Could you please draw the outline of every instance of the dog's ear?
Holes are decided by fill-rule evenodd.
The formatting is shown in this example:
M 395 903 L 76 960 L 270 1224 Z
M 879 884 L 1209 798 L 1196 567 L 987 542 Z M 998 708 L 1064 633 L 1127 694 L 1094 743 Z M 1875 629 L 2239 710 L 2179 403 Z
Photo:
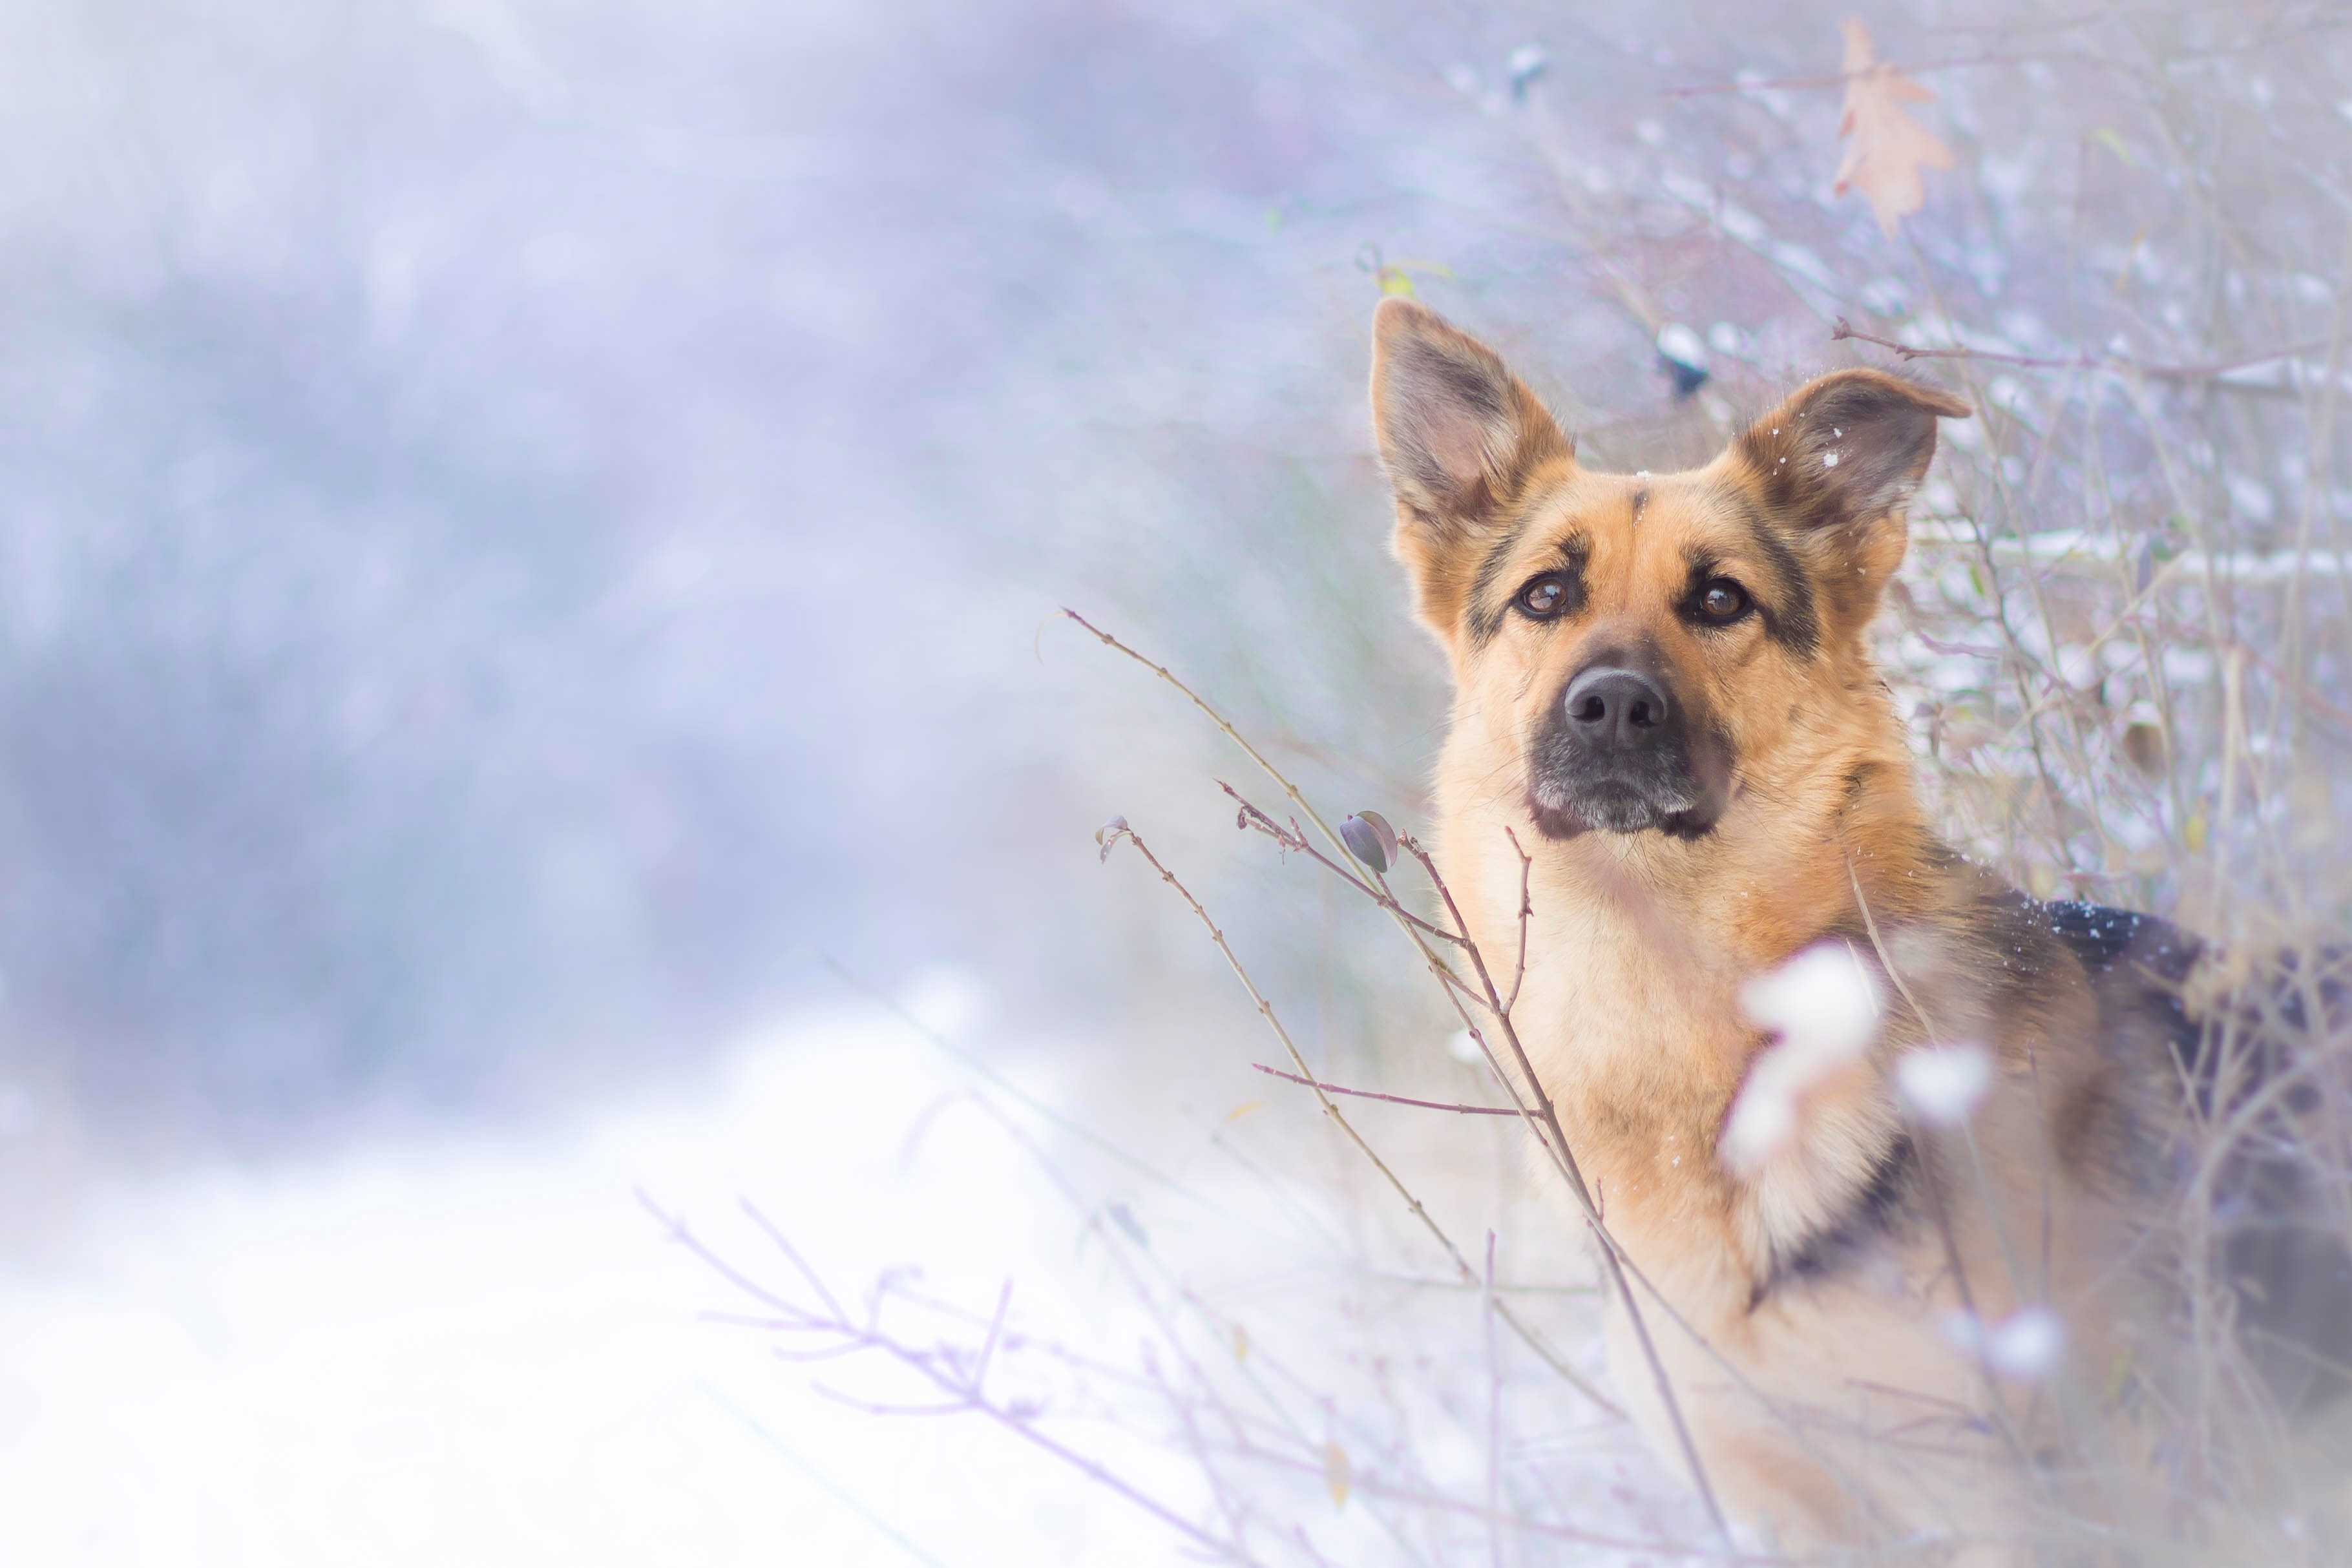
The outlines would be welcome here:
M 1371 401 L 1378 444 L 1398 504 L 1397 553 L 1413 577 L 1421 616 L 1450 643 L 1460 624 L 1483 549 L 1542 471 L 1573 465 L 1573 445 L 1536 395 L 1513 375 L 1491 350 L 1412 301 L 1392 297 L 1382 301 L 1375 315 Z
M 1971 407 L 1948 392 L 1879 370 L 1853 369 L 1827 374 L 1807 384 L 1735 441 L 1723 458 L 1736 484 L 1759 503 L 1771 523 L 1791 537 L 1811 564 L 1832 616 L 1846 630 L 1858 630 L 1874 613 L 1880 593 L 1903 559 L 1906 543 L 1906 511 L 1936 452 L 1937 419 L 1968 417 Z

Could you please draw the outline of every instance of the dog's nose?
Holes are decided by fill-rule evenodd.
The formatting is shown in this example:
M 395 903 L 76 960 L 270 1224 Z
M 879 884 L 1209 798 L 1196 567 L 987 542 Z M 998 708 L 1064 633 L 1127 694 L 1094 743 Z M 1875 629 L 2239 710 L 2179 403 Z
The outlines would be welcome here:
M 1602 666 L 1586 669 L 1570 683 L 1563 700 L 1570 728 L 1589 745 L 1604 749 L 1633 750 L 1654 745 L 1664 736 L 1670 712 L 1666 695 L 1648 678 L 1622 667 Z

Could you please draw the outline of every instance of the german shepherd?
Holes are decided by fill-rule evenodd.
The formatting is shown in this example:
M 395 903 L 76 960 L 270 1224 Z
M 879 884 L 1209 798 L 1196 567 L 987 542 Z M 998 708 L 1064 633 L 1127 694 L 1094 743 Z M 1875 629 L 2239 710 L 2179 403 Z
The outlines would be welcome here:
M 1934 1536 L 1959 1558 L 2006 1563 L 2046 1526 L 2056 1471 L 2148 1476 L 2164 1465 L 2162 1347 L 2181 1343 L 2188 1257 L 2168 1221 L 2207 1124 L 2263 1094 L 2218 1004 L 2200 1004 L 2200 944 L 2150 916 L 2027 898 L 1940 842 L 1916 792 L 1907 735 L 1868 652 L 1868 629 L 1906 549 L 1906 511 L 1935 454 L 1938 421 L 1971 413 L 1948 392 L 1878 370 L 1844 369 L 1810 382 L 1695 471 L 1626 475 L 1585 468 L 1558 422 L 1488 348 L 1409 299 L 1388 298 L 1377 312 L 1371 396 L 1379 449 L 1397 502 L 1394 549 L 1455 681 L 1452 727 L 1436 774 L 1437 861 L 1480 946 L 1508 955 L 1521 943 L 1521 844 L 1531 857 L 1525 978 L 1513 1015 L 1534 1071 L 1643 1286 L 1633 1288 L 1706 1478 L 1724 1505 L 1762 1539 L 1803 1551 Z M 1724 1123 L 1769 1037 L 1742 1013 L 1742 984 L 1824 941 L 1847 945 L 1887 996 L 1883 1030 L 1865 1056 L 1805 1094 L 1793 1137 L 1737 1173 L 1718 1153 Z M 2206 1267 L 2246 1276 L 2230 1311 L 2283 1343 L 2318 1347 L 2287 1396 L 2310 1396 L 2325 1364 L 2352 1361 L 2352 1291 L 2340 1240 L 2311 1228 L 2216 1242 Z M 1906 1111 L 1891 1075 L 1905 1051 L 1955 1040 L 1989 1051 L 1991 1084 L 1963 1128 L 1941 1129 Z M 1679 1441 L 1620 1301 L 1609 1313 L 1612 1371 L 1652 1443 L 1679 1469 Z M 1989 1359 L 1985 1336 L 2029 1308 L 2054 1312 L 2066 1339 L 2055 1375 Z M 2241 1158 L 2229 1179 L 2283 1209 L 2301 1179 Z M 2318 1091 L 2301 1083 L 2257 1109 L 2309 1111 Z M 2108 1516 L 2140 1506 L 2101 1480 Z

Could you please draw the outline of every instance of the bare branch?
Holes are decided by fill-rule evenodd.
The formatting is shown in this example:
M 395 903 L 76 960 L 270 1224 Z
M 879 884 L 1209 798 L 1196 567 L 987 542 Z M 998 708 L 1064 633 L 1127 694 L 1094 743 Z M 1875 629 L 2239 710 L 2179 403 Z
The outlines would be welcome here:
M 1938 71 L 2052 62 L 2117 72 L 2146 80 L 2149 75 L 2127 63 L 2081 51 L 2068 50 L 2056 52 L 1987 55 L 1934 61 L 1899 68 L 1909 76 Z M 1841 88 L 1868 71 L 1839 72 L 1789 78 L 1756 79 L 1688 86 L 1665 89 L 1664 96 L 1675 99 L 1739 94 L 1759 91 Z
M 1272 1076 L 1314 1088 L 1322 1092 L 1362 1098 L 1411 1106 L 1468 1114 L 1518 1117 L 1520 1113 L 1510 1108 L 1480 1106 L 1436 1102 L 1335 1085 L 1264 1064 L 1253 1063 L 1255 1070 Z
M 1668 1375 L 1627 1279 L 1631 1260 L 1606 1228 L 1571 1152 L 1554 1105 L 1537 1075 L 1475 943 L 1465 944 L 1499 1027 L 1535 1103 L 1534 1116 L 1540 1116 L 1541 1138 L 1567 1178 L 1594 1235 L 1675 1434 L 1693 1483 L 1717 1532 L 1727 1545 L 1732 1538 Z M 1416 840 L 1401 834 L 1400 842 L 1419 861 L 1458 929 L 1467 935 L 1467 924 L 1428 851 Z M 1663 1304 L 1664 1297 L 1644 1279 L 1643 1283 Z M 1704 1346 L 1705 1337 L 1683 1325 Z
M 1861 331 L 1840 317 L 1832 328 L 1830 340 L 1865 342 L 1894 351 L 1906 363 L 1923 359 L 1974 361 L 2031 369 L 2102 371 L 2152 379 L 2190 381 L 2208 380 L 2259 364 L 2324 351 L 2330 346 L 2326 339 L 2203 364 L 2151 365 L 2121 355 L 2084 353 L 2069 357 L 2030 356 L 1963 347 L 1921 347 Z
M 1508 1016 L 1516 1007 L 1526 977 L 1529 925 L 1532 911 L 1530 890 L 1532 859 L 1520 844 L 1514 829 L 1506 823 L 1505 833 L 1520 862 L 1520 899 L 1518 914 L 1518 941 L 1516 970 L 1510 993 L 1499 1010 L 1501 1015 Z
M 1306 855 L 1342 879 L 1360 894 L 1414 929 L 1444 941 L 1464 944 L 1467 938 L 1442 929 L 1405 909 L 1386 888 L 1365 882 L 1346 866 L 1313 845 L 1293 823 L 1288 828 L 1276 822 L 1227 783 L 1219 779 L 1219 787 L 1239 806 L 1237 827 L 1256 831 L 1275 840 L 1284 850 Z
M 1436 1242 L 1465 1282 L 1475 1282 L 1478 1277 L 1471 1264 L 1419 1199 L 1353 1126 L 1322 1088 L 1268 999 L 1262 993 L 1204 906 L 1160 861 L 1131 827 L 1121 827 L 1109 837 L 1110 844 L 1124 837 L 1192 910 L 1273 1031 L 1325 1113 L 1382 1177 Z M 1554 1369 L 1601 1408 L 1622 1418 L 1622 1409 L 1578 1375 L 1547 1354 Z M 1532 1343 L 1532 1336 L 1512 1318 L 1513 1327 Z

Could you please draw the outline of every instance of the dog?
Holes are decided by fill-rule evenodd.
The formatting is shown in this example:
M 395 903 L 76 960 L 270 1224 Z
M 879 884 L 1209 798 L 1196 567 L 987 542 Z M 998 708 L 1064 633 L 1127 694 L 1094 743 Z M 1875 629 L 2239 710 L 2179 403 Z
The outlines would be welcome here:
M 2315 1397 L 2326 1367 L 2352 1360 L 2352 1277 L 2340 1239 L 2315 1224 L 2240 1231 L 2198 1253 L 2163 1222 L 2195 1168 L 2200 1128 L 2243 1111 L 2274 1133 L 2320 1091 L 2273 1092 L 2282 1066 L 2246 1051 L 2206 946 L 2152 916 L 2027 898 L 1940 841 L 1917 795 L 1907 734 L 1869 653 L 1869 629 L 1906 550 L 1906 512 L 1936 453 L 1938 422 L 1972 412 L 1946 391 L 1877 369 L 1843 369 L 1810 382 L 1695 471 L 1626 475 L 1586 468 L 1559 423 L 1490 349 L 1409 298 L 1384 299 L 1375 319 L 1371 401 L 1378 449 L 1397 505 L 1393 550 L 1454 676 L 1452 726 L 1435 773 L 1435 861 L 1484 952 L 1527 955 L 1512 1018 L 1532 1071 L 1635 1281 L 1607 1314 L 1611 1369 L 1643 1433 L 1758 1539 L 1802 1552 L 1932 1537 L 1953 1560 L 2007 1563 L 2068 1510 L 2116 1521 L 2164 1497 L 2167 1354 L 2195 1334 L 2183 1275 L 2221 1270 L 2237 1324 L 2312 1350 L 2277 1380 L 2287 1402 Z M 1851 956 L 1884 1002 L 1874 1045 L 1801 1094 L 1791 1136 L 1744 1162 L 1726 1160 L 1724 1125 L 1773 1039 L 1742 1009 L 1742 987 L 1824 943 Z M 1906 1051 L 1975 1041 L 1991 1068 L 1982 1100 L 1951 1127 L 1908 1111 L 1892 1079 Z M 2286 1216 L 2308 1188 L 2287 1141 L 2229 1159 L 2213 1186 Z M 1988 1354 L 1996 1328 L 2023 1322 L 2064 1340 L 2057 1360 Z

